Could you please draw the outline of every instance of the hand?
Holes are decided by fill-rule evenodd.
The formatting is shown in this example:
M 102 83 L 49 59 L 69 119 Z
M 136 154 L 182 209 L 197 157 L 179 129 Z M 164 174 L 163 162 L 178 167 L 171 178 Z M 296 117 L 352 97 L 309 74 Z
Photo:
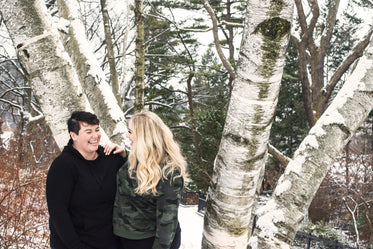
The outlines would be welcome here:
M 104 151 L 105 155 L 109 155 L 112 151 L 114 153 L 112 154 L 116 154 L 120 153 L 124 158 L 127 154 L 126 150 L 122 147 L 114 143 L 110 143 L 105 145 L 104 146 Z

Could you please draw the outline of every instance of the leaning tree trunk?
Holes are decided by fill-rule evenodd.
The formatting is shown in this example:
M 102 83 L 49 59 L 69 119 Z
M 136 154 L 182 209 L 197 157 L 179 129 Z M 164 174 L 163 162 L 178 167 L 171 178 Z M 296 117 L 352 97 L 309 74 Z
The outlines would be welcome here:
M 89 105 L 78 80 L 78 77 L 69 57 L 65 52 L 57 31 L 53 26 L 49 15 L 43 0 L 0 0 L 0 9 L 2 17 L 13 43 L 16 48 L 19 60 L 31 85 L 36 98 L 39 101 L 41 109 L 59 147 L 62 148 L 67 142 L 69 137 L 66 126 L 66 121 L 73 111 L 77 109 L 90 109 Z
M 225 125 L 219 150 L 215 161 L 213 177 L 208 194 L 202 244 L 202 248 L 246 248 L 249 236 L 252 213 L 255 206 L 259 188 L 262 181 L 267 152 L 270 130 L 275 112 L 285 58 L 285 53 L 288 43 L 293 10 L 293 0 L 280 1 L 264 0 L 260 1 L 248 0 L 247 5 L 245 25 L 235 78 Z
M 127 140 L 125 137 L 127 130 L 124 114 L 121 109 L 117 101 L 115 96 L 106 80 L 103 72 L 94 56 L 93 50 L 85 35 L 86 31 L 81 17 L 79 4 L 77 0 L 58 0 L 59 15 L 67 20 L 67 26 L 68 30 L 65 32 L 61 32 L 64 40 L 65 47 L 70 56 L 77 71 L 84 91 L 95 113 L 100 120 L 100 124 L 107 134 L 110 140 L 116 143 L 124 145 Z
M 259 210 L 259 216 L 256 229 L 250 239 L 249 248 L 270 249 L 279 248 L 285 249 L 290 247 L 295 237 L 299 224 L 307 213 L 308 208 L 322 181 L 332 164 L 358 128 L 368 116 L 373 107 L 373 41 L 370 41 L 369 47 L 352 74 L 337 95 L 332 103 L 312 128 L 295 153 L 293 160 L 289 163 L 284 173 L 279 180 L 272 197 L 264 207 Z

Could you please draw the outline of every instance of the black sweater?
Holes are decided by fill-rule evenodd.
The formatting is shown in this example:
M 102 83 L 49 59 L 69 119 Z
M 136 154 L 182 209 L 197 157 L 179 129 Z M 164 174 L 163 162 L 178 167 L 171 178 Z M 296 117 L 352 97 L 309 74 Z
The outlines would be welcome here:
M 97 159 L 91 161 L 85 159 L 72 145 L 71 139 L 61 153 L 53 162 L 49 168 L 46 185 L 46 194 L 49 214 L 50 216 L 49 224 L 50 228 L 50 244 L 52 248 L 61 249 L 111 249 L 115 247 L 115 238 L 113 234 L 112 221 L 113 206 L 116 190 L 116 177 L 117 171 L 123 164 L 125 160 L 122 156 L 111 154 L 106 156 L 103 151 L 103 147 L 99 146 Z

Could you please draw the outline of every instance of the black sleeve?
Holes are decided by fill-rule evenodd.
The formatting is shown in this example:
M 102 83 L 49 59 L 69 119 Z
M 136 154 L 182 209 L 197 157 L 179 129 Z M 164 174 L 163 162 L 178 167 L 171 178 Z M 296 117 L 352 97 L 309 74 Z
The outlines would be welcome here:
M 69 201 L 74 185 L 73 171 L 71 166 L 68 162 L 64 162 L 60 157 L 54 160 L 48 172 L 46 184 L 46 194 L 48 209 L 50 216 L 50 222 L 58 236 L 68 249 L 90 249 L 91 247 L 82 243 L 75 231 L 71 218 L 68 211 Z

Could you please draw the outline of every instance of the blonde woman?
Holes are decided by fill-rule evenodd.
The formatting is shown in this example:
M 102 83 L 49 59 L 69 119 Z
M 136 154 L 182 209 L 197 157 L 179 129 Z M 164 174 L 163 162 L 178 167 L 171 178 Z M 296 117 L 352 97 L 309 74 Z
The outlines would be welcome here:
M 131 141 L 131 150 L 128 161 L 119 169 L 117 177 L 117 192 L 114 207 L 113 221 L 115 234 L 119 236 L 120 248 L 129 249 L 175 249 L 179 248 L 181 240 L 178 218 L 178 208 L 185 177 L 186 163 L 180 152 L 179 146 L 174 140 L 171 131 L 155 113 L 148 111 L 143 111 L 132 116 L 129 122 L 127 138 Z

